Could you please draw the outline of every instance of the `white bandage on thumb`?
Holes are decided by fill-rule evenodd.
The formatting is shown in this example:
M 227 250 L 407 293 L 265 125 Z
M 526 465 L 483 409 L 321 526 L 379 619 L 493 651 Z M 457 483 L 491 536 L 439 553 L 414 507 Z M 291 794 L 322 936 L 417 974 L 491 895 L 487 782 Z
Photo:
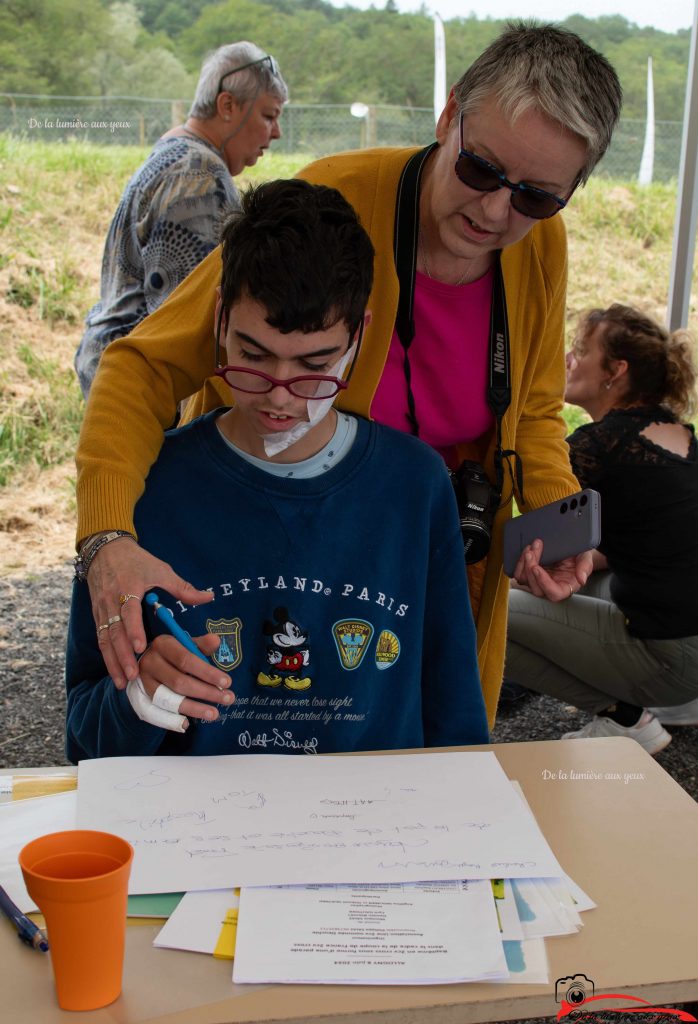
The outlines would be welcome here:
M 177 713 L 184 698 L 162 684 L 156 690 L 152 700 L 146 692 L 140 677 L 127 683 L 126 693 L 135 713 L 141 720 L 160 728 L 183 733 L 186 729 L 188 721 L 185 717 Z

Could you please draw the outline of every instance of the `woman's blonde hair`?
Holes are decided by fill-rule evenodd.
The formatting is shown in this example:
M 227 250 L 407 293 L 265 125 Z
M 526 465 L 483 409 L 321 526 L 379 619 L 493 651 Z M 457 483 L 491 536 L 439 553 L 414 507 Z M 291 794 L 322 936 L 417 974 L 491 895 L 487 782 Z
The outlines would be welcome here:
M 506 28 L 477 58 L 454 85 L 454 94 L 461 112 L 468 114 L 477 109 L 490 95 L 494 95 L 503 113 L 513 121 L 530 109 L 536 109 L 582 139 L 587 147 L 587 158 L 579 174 L 578 183 L 583 184 L 606 151 L 619 118 L 622 100 L 622 91 L 616 72 L 608 60 L 573 33 L 550 24 L 522 21 L 509 23 Z

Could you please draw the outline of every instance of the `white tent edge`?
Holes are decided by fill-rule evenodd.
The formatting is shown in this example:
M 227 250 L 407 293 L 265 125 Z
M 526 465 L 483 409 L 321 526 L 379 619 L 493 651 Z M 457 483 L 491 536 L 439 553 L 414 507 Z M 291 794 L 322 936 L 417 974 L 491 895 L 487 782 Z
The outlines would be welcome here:
M 698 37 L 698 0 L 695 4 L 690 48 L 679 176 L 667 314 L 667 325 L 671 331 L 687 326 L 692 284 L 698 214 L 698 72 L 697 59 Z

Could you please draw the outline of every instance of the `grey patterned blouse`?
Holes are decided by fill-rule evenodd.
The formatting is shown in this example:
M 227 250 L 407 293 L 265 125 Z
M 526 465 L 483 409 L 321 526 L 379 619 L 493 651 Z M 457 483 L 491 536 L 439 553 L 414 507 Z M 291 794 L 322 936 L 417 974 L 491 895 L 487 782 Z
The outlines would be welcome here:
M 147 315 L 155 310 L 169 294 L 217 244 L 222 222 L 231 210 L 239 207 L 238 192 L 219 151 L 211 144 L 195 136 L 179 136 L 161 140 L 127 184 L 109 229 L 102 262 L 100 300 L 86 316 L 86 330 L 76 353 L 75 365 L 83 392 L 87 398 L 103 349 L 112 341 L 127 334 Z

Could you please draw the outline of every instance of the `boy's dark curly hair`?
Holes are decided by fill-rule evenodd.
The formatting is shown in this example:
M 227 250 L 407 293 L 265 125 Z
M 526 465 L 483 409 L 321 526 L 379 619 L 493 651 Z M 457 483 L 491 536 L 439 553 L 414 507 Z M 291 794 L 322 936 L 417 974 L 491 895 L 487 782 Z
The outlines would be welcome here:
M 223 311 L 227 311 L 243 295 L 249 295 L 267 310 L 267 323 L 284 333 L 322 331 L 344 320 L 352 334 L 358 327 L 365 311 L 373 279 L 373 246 L 353 209 L 336 189 L 294 179 L 271 181 L 249 189 L 242 196 L 242 209 L 230 217 L 222 230 L 222 261 L 221 298 Z

